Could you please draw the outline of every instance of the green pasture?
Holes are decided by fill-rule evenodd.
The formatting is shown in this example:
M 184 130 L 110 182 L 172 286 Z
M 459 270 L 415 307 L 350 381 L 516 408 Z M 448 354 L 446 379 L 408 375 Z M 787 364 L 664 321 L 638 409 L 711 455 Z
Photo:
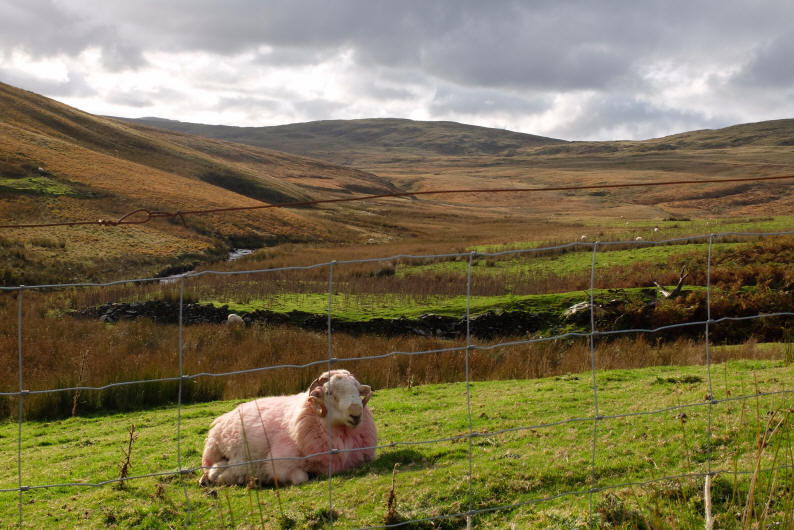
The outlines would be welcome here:
M 645 241 L 664 241 L 678 238 L 717 233 L 746 233 L 791 231 L 794 226 L 794 216 L 771 216 L 754 218 L 676 219 L 659 220 L 649 219 L 597 219 L 581 222 L 581 232 L 585 237 L 584 242 L 589 243 L 596 241 L 632 241 L 641 236 Z M 475 245 L 466 249 L 486 253 L 492 253 L 506 250 L 525 249 L 550 246 L 568 242 L 530 240 L 494 245 Z M 692 239 L 693 244 L 705 239 Z
M 710 459 L 714 476 L 711 491 L 715 528 L 788 527 L 794 526 L 791 425 L 793 367 L 777 361 L 737 361 L 711 367 L 714 404 L 703 399 L 709 391 L 709 375 L 703 366 L 671 366 L 596 372 L 599 422 L 594 426 L 595 407 L 591 372 L 535 380 L 475 382 L 469 387 L 472 437 L 471 444 L 466 384 L 460 383 L 376 390 L 370 404 L 378 426 L 381 448 L 374 462 L 329 480 L 318 478 L 297 487 L 198 487 L 202 445 L 212 418 L 234 407 L 235 401 L 164 407 L 133 413 L 78 417 L 57 421 L 26 421 L 22 423 L 21 482 L 27 488 L 21 496 L 23 528 L 171 528 L 184 526 L 187 517 L 192 528 L 326 528 L 332 515 L 337 529 L 374 526 L 414 519 L 430 519 L 408 528 L 460 528 L 466 524 L 460 514 L 470 510 L 481 511 L 472 520 L 475 528 L 590 528 L 590 504 L 595 528 L 704 528 L 703 486 Z M 19 519 L 19 499 L 17 466 L 18 423 L 0 423 L 0 519 L 5 527 L 15 527 Z M 154 475 L 100 486 L 93 484 L 119 479 L 132 425 L 134 429 L 129 476 Z M 182 477 L 169 474 L 178 468 L 177 453 L 186 472 Z
M 403 317 L 411 319 L 430 313 L 442 316 L 461 318 L 467 314 L 467 297 L 463 295 L 452 296 L 432 295 L 422 296 L 406 294 L 352 294 L 335 292 L 332 296 L 331 304 L 332 316 L 337 319 L 349 321 L 369 321 L 377 318 L 390 319 Z M 488 311 L 520 311 L 560 315 L 568 308 L 577 303 L 589 300 L 589 291 L 532 295 L 472 296 L 470 302 L 471 315 L 478 315 Z M 303 312 L 318 315 L 327 315 L 329 306 L 329 296 L 322 293 L 282 293 L 244 303 L 212 301 L 218 307 L 225 305 L 233 312 L 248 313 L 259 310 L 268 310 L 278 313 Z M 594 297 L 609 296 L 610 291 L 605 289 L 595 289 Z M 624 293 L 637 294 L 644 289 L 624 289 Z
M 593 251 L 589 248 L 577 248 L 553 256 L 524 253 L 493 257 L 478 257 L 473 264 L 472 275 L 493 275 L 497 274 L 520 275 L 539 277 L 553 275 L 561 277 L 589 273 L 592 267 Z M 599 247 L 596 256 L 596 271 L 616 267 L 634 267 L 648 265 L 658 266 L 683 257 L 698 254 L 706 255 L 708 248 L 707 243 L 651 246 L 639 246 L 635 248 L 612 250 L 609 246 Z M 400 265 L 395 273 L 399 278 L 430 273 L 456 274 L 466 274 L 468 269 L 468 261 L 445 261 L 418 265 Z M 723 252 L 737 248 L 746 243 L 715 243 L 712 252 Z
M 43 176 L 31 176 L 20 178 L 6 178 L 0 177 L 0 192 L 4 191 L 9 192 L 19 192 L 53 196 L 72 195 L 76 193 L 72 188 L 65 184 L 58 182 L 53 179 Z

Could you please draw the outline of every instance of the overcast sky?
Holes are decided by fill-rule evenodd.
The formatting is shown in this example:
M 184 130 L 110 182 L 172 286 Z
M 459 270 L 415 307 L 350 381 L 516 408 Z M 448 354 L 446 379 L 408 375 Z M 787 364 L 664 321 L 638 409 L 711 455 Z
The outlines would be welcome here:
M 794 116 L 794 4 L 791 0 L 535 1 L 469 0 L 0 0 L 0 81 L 48 96 L 91 113 L 133 117 L 154 116 L 202 123 L 260 126 L 328 119 L 384 117 L 456 121 L 567 139 L 644 139 L 683 131 Z

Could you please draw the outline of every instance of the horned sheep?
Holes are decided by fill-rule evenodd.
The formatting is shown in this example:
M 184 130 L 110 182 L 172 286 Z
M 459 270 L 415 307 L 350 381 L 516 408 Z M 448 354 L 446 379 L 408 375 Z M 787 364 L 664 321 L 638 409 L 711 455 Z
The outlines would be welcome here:
M 262 483 L 299 484 L 309 479 L 309 474 L 322 474 L 335 473 L 352 468 L 376 458 L 377 432 L 373 417 L 367 405 L 372 393 L 371 387 L 361 384 L 348 370 L 331 370 L 320 375 L 306 391 L 295 395 L 266 397 L 244 403 L 214 420 L 206 439 L 202 460 L 203 473 L 199 484 L 242 484 L 252 477 Z M 329 451 L 329 424 L 333 451 Z

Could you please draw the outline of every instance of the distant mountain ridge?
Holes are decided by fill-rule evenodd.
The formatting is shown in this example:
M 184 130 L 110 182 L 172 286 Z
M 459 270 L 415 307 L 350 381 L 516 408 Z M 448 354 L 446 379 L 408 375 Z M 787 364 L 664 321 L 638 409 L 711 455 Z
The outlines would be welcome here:
M 716 149 L 749 145 L 784 146 L 794 146 L 794 119 L 778 119 L 751 123 L 739 124 L 717 129 L 706 129 L 676 134 L 648 141 L 664 143 L 695 149 Z
M 276 126 L 244 127 L 198 124 L 154 117 L 136 118 L 116 118 L 129 123 L 211 138 L 257 146 L 319 159 L 337 164 L 370 167 L 386 162 L 410 162 L 419 157 L 489 156 L 496 157 L 532 152 L 542 155 L 574 155 L 623 151 L 654 151 L 719 149 L 752 145 L 775 146 L 794 146 L 794 119 L 782 119 L 734 125 L 717 129 L 704 129 L 644 140 L 628 141 L 573 141 L 446 121 L 420 121 L 392 118 L 317 121 Z
M 136 119 L 120 118 L 125 121 L 190 134 L 259 146 L 300 155 L 315 156 L 343 149 L 355 151 L 363 148 L 424 153 L 436 155 L 499 155 L 518 149 L 568 143 L 563 140 L 499 129 L 464 124 L 448 121 L 417 121 L 406 119 L 384 118 L 346 120 L 329 120 L 264 127 L 240 127 L 221 125 L 207 125 L 149 117 Z

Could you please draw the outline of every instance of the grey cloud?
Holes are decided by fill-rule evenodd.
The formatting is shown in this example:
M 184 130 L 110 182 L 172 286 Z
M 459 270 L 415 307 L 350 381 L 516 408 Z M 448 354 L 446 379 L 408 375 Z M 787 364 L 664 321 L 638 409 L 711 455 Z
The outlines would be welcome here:
M 556 128 L 549 133 L 553 136 L 575 140 L 642 139 L 663 136 L 673 133 L 696 129 L 721 127 L 731 124 L 728 119 L 717 117 L 709 117 L 699 112 L 676 109 L 669 109 L 656 106 L 649 102 L 641 100 L 630 94 L 610 94 L 591 99 L 574 119 Z M 628 136 L 621 138 L 614 137 L 615 131 L 619 131 Z
M 227 0 L 135 0 L 71 0 L 64 2 L 40 0 L 12 0 L 0 3 L 0 50 L 19 48 L 37 56 L 75 55 L 90 47 L 102 48 L 102 68 L 113 71 L 143 67 L 147 52 L 207 52 L 219 60 L 250 54 L 257 75 L 266 76 L 269 68 L 321 65 L 345 52 L 353 63 L 342 75 L 346 101 L 296 100 L 294 94 L 270 92 L 266 95 L 279 103 L 259 102 L 263 109 L 276 104 L 286 117 L 312 119 L 339 117 L 344 108 L 353 108 L 358 97 L 401 102 L 441 86 L 426 112 L 436 115 L 457 114 L 486 117 L 491 112 L 539 113 L 554 95 L 590 98 L 588 111 L 600 121 L 584 115 L 553 135 L 564 137 L 608 136 L 610 131 L 655 131 L 682 126 L 702 127 L 727 118 L 721 106 L 732 97 L 741 105 L 749 93 L 768 100 L 755 108 L 771 108 L 781 101 L 790 101 L 794 72 L 788 65 L 794 53 L 794 4 L 785 0 L 756 0 L 751 6 L 744 0 L 670 0 L 663 2 L 486 0 L 336 0 Z M 724 78 L 712 80 L 698 103 L 682 102 L 669 111 L 661 87 L 671 89 L 670 83 L 689 83 L 686 72 L 738 70 L 744 68 L 726 83 Z M 245 72 L 208 70 L 190 82 L 207 93 L 219 88 L 244 97 L 257 97 L 237 87 Z M 645 75 L 659 65 L 670 65 L 675 74 L 657 82 Z
M 86 25 L 88 19 L 99 28 L 116 27 L 128 46 L 171 51 L 201 50 L 223 54 L 236 54 L 265 45 L 275 47 L 275 52 L 260 57 L 274 65 L 314 63 L 339 50 L 351 50 L 364 67 L 414 68 L 448 81 L 479 86 L 511 86 L 515 88 L 598 89 L 609 87 L 634 74 L 637 65 L 651 58 L 673 54 L 681 58 L 705 53 L 715 59 L 733 47 L 745 48 L 761 27 L 785 30 L 793 10 L 782 2 L 762 1 L 751 9 L 739 0 L 692 2 L 678 0 L 656 3 L 584 3 L 565 0 L 547 2 L 452 0 L 428 2 L 420 0 L 381 0 L 328 2 L 324 0 L 234 0 L 221 3 L 208 0 L 181 0 L 166 2 L 151 0 L 103 2 L 101 10 L 86 0 L 71 2 L 72 16 Z
M 322 63 L 334 56 L 339 51 L 335 48 L 326 48 L 318 50 L 309 50 L 288 46 L 265 51 L 258 51 L 254 62 L 257 64 L 278 67 L 287 66 L 291 67 L 300 66 L 317 65 Z
M 134 108 L 141 108 L 154 105 L 156 100 L 149 96 L 138 92 L 122 91 L 116 91 L 108 93 L 104 98 L 104 100 L 109 103 L 126 106 Z
M 68 79 L 63 81 L 42 78 L 20 71 L 0 67 L 0 80 L 13 86 L 20 87 L 39 94 L 46 94 L 52 97 L 89 97 L 97 94 L 96 90 L 90 86 L 82 75 L 74 73 L 70 73 Z
M 220 111 L 244 111 L 256 113 L 264 111 L 269 112 L 277 112 L 284 111 L 287 105 L 283 102 L 277 99 L 262 97 L 247 97 L 228 97 L 222 98 L 214 105 L 214 109 Z
M 126 39 L 120 24 L 112 19 L 104 20 L 101 14 L 105 9 L 94 6 L 94 11 L 78 12 L 71 9 L 72 4 L 43 0 L 19 0 L 0 4 L 0 45 L 4 50 L 19 49 L 37 58 L 61 55 L 76 56 L 87 49 L 96 47 L 102 50 L 102 63 L 110 72 L 136 68 L 145 64 L 141 49 L 145 42 L 135 43 L 133 39 Z
M 425 52 L 423 60 L 429 70 L 443 78 L 463 84 L 482 86 L 509 86 L 515 88 L 551 88 L 566 89 L 588 87 L 603 87 L 611 80 L 624 74 L 631 66 L 633 58 L 628 50 L 600 36 L 578 29 L 580 14 L 573 12 L 570 17 L 564 12 L 556 13 L 531 13 L 517 9 L 498 20 L 485 20 L 468 17 L 465 23 L 440 39 L 431 42 Z M 564 21 L 552 28 L 552 21 Z
M 0 45 L 5 49 L 19 48 L 36 57 L 56 55 L 60 53 L 76 54 L 85 49 L 85 43 L 92 40 L 95 32 L 94 26 L 78 16 L 63 9 L 56 3 L 44 0 L 25 0 L 0 3 Z
M 417 93 L 412 89 L 384 84 L 378 80 L 369 79 L 365 79 L 356 84 L 355 88 L 358 94 L 380 100 L 399 100 L 403 101 L 417 98 Z
M 469 89 L 458 87 L 454 85 L 447 85 L 439 88 L 430 104 L 429 109 L 432 115 L 440 116 L 460 114 L 473 115 L 485 115 L 503 113 L 507 113 L 515 115 L 537 114 L 546 110 L 551 106 L 552 102 L 549 96 L 540 95 L 528 97 L 491 89 Z
M 167 88 L 148 89 L 139 87 L 131 88 L 120 86 L 116 86 L 103 93 L 102 98 L 103 102 L 130 108 L 129 115 L 141 116 L 134 109 L 140 109 L 150 107 L 165 107 L 183 112 L 191 105 L 190 95 L 178 90 Z M 178 114 L 167 116 L 174 119 L 185 118 Z
M 109 71 L 116 72 L 122 71 L 130 69 L 134 70 L 146 65 L 147 63 L 140 49 L 136 47 L 120 42 L 106 42 L 102 48 L 102 54 L 101 59 L 102 63 Z
M 292 106 L 297 112 L 299 116 L 309 116 L 311 120 L 318 120 L 333 119 L 338 117 L 336 113 L 347 106 L 345 103 L 320 98 L 296 101 L 292 103 Z
M 108 0 L 100 5 L 88 0 L 74 0 L 66 4 L 51 4 L 35 0 L 26 20 L 28 32 L 40 16 L 45 22 L 43 38 L 23 37 L 22 42 L 35 40 L 39 49 L 49 41 L 78 50 L 92 42 L 107 49 L 108 67 L 141 66 L 140 50 L 190 51 L 195 50 L 231 55 L 269 45 L 275 51 L 261 54 L 259 59 L 274 66 L 314 64 L 341 50 L 350 50 L 363 67 L 417 69 L 443 80 L 466 85 L 559 90 L 613 88 L 636 76 L 637 67 L 655 58 L 671 55 L 682 61 L 689 56 L 705 55 L 714 61 L 735 48 L 746 49 L 761 29 L 786 32 L 794 8 L 775 0 L 760 1 L 750 9 L 739 0 L 693 2 L 678 0 L 656 3 L 584 3 L 565 0 L 546 2 L 451 0 L 356 1 L 296 0 L 232 0 L 222 3 L 209 0 L 138 1 Z M 14 42 L 24 36 L 16 32 Z M 19 0 L 21 6 L 32 0 Z
M 765 88 L 776 87 L 790 88 L 794 81 L 794 31 L 767 40 L 757 49 L 752 59 L 738 75 L 732 80 L 740 85 L 760 86 Z

